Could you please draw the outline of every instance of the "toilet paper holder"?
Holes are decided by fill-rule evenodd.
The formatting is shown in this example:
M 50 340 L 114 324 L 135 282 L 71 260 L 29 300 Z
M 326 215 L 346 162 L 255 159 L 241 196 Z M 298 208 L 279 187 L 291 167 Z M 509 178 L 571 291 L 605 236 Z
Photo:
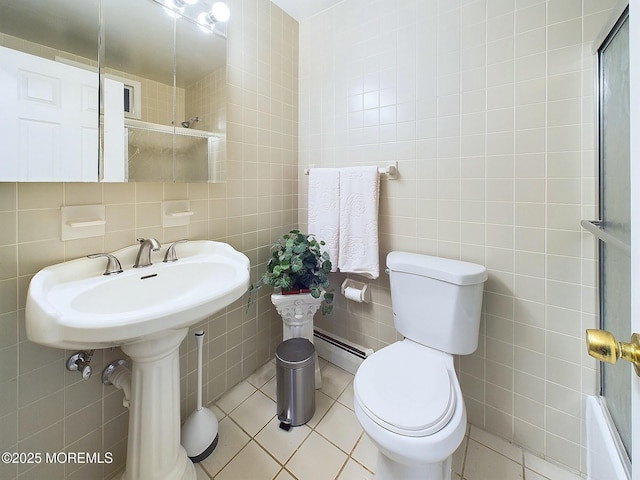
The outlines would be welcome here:
M 347 299 L 355 301 L 359 303 L 370 303 L 371 297 L 370 287 L 368 284 L 360 282 L 350 279 L 345 279 L 341 286 L 341 292 Z

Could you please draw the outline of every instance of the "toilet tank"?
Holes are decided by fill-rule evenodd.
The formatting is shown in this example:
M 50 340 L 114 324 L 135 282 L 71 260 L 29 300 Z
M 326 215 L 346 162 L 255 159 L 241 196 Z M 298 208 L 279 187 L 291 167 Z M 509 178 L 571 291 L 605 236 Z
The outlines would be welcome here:
M 467 262 L 425 255 L 403 252 L 390 252 L 387 257 L 387 263 L 390 279 L 392 306 L 396 330 L 405 337 L 416 342 L 441 351 L 453 354 L 470 354 L 477 349 L 483 292 L 483 287 L 488 275 L 485 266 Z

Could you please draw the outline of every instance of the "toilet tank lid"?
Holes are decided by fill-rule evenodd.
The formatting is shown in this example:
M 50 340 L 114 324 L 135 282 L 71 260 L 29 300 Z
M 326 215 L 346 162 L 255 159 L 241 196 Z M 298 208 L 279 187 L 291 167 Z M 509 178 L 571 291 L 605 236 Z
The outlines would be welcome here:
M 414 253 L 393 251 L 387 255 L 387 266 L 390 271 L 408 273 L 427 277 L 459 285 L 470 285 L 482 283 L 486 281 L 488 276 L 486 268 L 478 264 L 462 261 Z

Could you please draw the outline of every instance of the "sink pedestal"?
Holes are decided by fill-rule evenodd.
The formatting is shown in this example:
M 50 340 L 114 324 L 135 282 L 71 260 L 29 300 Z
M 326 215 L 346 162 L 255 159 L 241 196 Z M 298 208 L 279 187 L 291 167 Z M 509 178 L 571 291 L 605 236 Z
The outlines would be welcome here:
M 188 333 L 187 328 L 168 330 L 142 342 L 122 345 L 121 350 L 132 358 L 132 373 L 126 470 L 122 478 L 126 480 L 159 479 L 168 480 L 196 480 L 196 471 L 185 450 L 180 443 L 180 385 L 179 346 Z

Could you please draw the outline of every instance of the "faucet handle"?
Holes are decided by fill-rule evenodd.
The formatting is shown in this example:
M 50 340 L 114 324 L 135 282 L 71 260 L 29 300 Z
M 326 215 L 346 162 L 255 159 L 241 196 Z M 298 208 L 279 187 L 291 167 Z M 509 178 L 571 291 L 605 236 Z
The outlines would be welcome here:
M 108 259 L 106 269 L 103 275 L 109 275 L 122 273 L 123 271 L 122 267 L 118 259 L 113 255 L 105 253 L 99 253 L 95 254 L 91 254 L 86 256 L 91 259 L 105 257 Z
M 175 245 L 180 243 L 184 243 L 188 241 L 188 239 L 182 239 L 172 243 L 168 248 L 164 258 L 163 262 L 167 263 L 168 262 L 174 262 L 178 260 L 175 250 Z

